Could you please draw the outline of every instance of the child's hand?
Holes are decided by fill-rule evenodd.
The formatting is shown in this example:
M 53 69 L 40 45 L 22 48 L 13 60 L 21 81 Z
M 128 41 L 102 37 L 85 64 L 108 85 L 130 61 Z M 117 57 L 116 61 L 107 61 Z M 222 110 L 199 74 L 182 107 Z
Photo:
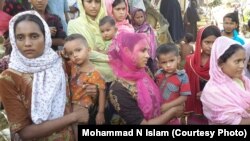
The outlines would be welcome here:
M 82 88 L 83 88 L 85 95 L 90 95 L 94 100 L 98 95 L 98 89 L 97 85 L 91 84 L 83 84 Z
M 97 125 L 101 125 L 105 123 L 104 113 L 102 112 L 98 112 L 96 116 L 96 123 Z
M 201 95 L 202 91 L 201 91 L 197 93 L 196 96 L 197 100 L 200 100 Z

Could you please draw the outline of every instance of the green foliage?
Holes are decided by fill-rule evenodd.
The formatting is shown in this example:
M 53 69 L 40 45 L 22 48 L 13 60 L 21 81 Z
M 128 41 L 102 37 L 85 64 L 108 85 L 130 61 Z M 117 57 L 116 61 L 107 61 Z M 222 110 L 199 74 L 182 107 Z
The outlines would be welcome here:
M 213 2 L 208 4 L 209 7 L 212 8 L 210 7 L 215 7 L 221 5 L 222 4 L 221 0 L 214 0 Z

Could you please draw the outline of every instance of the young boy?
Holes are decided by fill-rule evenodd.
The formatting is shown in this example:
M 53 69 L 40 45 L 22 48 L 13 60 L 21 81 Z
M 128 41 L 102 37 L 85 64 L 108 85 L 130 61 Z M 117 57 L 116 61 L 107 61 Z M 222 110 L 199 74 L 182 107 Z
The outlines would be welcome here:
M 70 63 L 69 64 L 71 69 L 70 72 L 70 87 L 72 94 L 73 111 L 78 109 L 79 105 L 81 107 L 85 107 L 85 110 L 89 110 L 89 124 L 104 124 L 105 122 L 104 113 L 106 100 L 104 91 L 105 89 L 105 82 L 100 73 L 95 69 L 94 65 L 90 62 L 89 58 L 90 48 L 89 48 L 86 40 L 82 35 L 78 34 L 72 34 L 65 39 L 64 49 L 65 53 L 69 58 L 70 59 Z M 89 95 L 86 95 L 83 86 L 89 84 L 95 84 L 97 87 L 99 91 L 98 99 Z M 77 126 L 74 127 L 74 132 L 77 133 Z M 93 108 L 93 107 L 97 107 L 98 109 Z M 77 134 L 75 134 L 76 136 L 77 138 Z M 87 115 L 82 115 L 85 116 Z
M 190 44 L 193 40 L 193 35 L 190 33 L 186 33 L 184 39 L 180 44 L 180 50 L 181 58 L 180 69 L 183 69 L 185 62 L 186 56 L 190 54 L 193 54 L 194 52 L 193 46 Z
M 164 112 L 168 111 L 170 108 L 184 104 L 186 100 L 188 95 L 191 95 L 190 87 L 188 77 L 184 70 L 181 71 L 177 69 L 180 58 L 178 48 L 173 44 L 164 44 L 160 46 L 159 46 L 156 51 L 158 62 L 158 64 L 160 68 L 155 74 L 156 82 L 160 89 L 161 94 L 164 100 L 164 103 L 161 108 L 161 111 Z M 178 118 L 176 118 L 171 120 L 168 124 L 171 124 L 176 125 L 181 124 Z
M 103 40 L 105 41 L 105 47 L 103 48 L 99 47 L 98 49 L 97 47 L 97 51 L 101 52 L 106 54 L 111 43 L 113 38 L 115 37 L 117 30 L 116 24 L 114 19 L 113 18 L 109 16 L 106 16 L 100 20 L 99 25 Z

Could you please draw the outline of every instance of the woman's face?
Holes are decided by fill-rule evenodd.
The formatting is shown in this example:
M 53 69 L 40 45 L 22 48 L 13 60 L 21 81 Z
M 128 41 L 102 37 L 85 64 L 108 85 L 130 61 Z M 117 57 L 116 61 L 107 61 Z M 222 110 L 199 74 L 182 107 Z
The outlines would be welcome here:
M 38 25 L 34 22 L 30 21 L 21 21 L 21 22 L 17 24 L 15 32 L 16 43 L 17 47 L 23 56 L 24 56 L 29 59 L 37 58 L 43 54 L 45 46 L 45 41 L 44 36 L 41 30 Z
M 202 53 L 210 56 L 211 52 L 212 46 L 217 37 L 213 35 L 211 35 L 203 39 L 201 45 Z
M 140 41 L 136 44 L 134 48 L 133 53 L 135 56 L 136 64 L 138 68 L 142 68 L 146 67 L 147 62 L 149 58 L 149 48 L 148 44 L 146 40 L 142 40 Z
M 87 15 L 93 19 L 94 21 L 99 12 L 101 7 L 101 0 L 83 0 L 83 7 L 85 10 L 86 15 Z
M 40 11 L 44 11 L 46 9 L 48 2 L 48 0 L 29 0 L 29 1 L 34 8 L 35 10 Z
M 137 11 L 135 14 L 134 18 L 135 24 L 139 26 L 143 24 L 145 19 L 144 14 L 142 11 Z
M 125 18 L 126 20 L 127 13 L 126 4 L 127 3 L 123 2 L 119 4 L 114 7 L 113 8 L 113 12 L 112 10 L 113 13 L 114 18 L 113 16 L 113 18 L 118 22 L 120 22 L 124 20 Z
M 234 79 L 236 78 L 241 79 L 244 68 L 244 62 L 246 58 L 246 55 L 245 50 L 241 49 L 238 50 L 230 57 L 226 60 L 227 61 L 219 65 L 221 68 L 223 72 L 224 73 L 230 77 L 230 78 Z

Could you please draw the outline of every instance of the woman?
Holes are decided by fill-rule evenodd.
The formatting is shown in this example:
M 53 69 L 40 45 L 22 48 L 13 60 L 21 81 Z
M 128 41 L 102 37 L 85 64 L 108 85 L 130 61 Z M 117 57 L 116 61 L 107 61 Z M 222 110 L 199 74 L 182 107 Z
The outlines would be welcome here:
M 123 32 L 134 32 L 134 28 L 133 27 L 129 22 L 127 18 L 129 14 L 129 11 L 128 4 L 127 0 L 105 0 L 105 2 L 107 10 L 107 14 L 115 19 L 116 23 L 116 27 L 118 28 L 118 33 Z
M 184 25 L 185 31 L 186 33 L 190 33 L 193 34 L 194 38 L 195 39 L 196 39 L 197 31 L 198 27 L 197 29 L 197 23 L 200 19 L 196 8 L 197 8 L 197 4 L 196 2 L 192 0 L 192 2 L 191 0 L 184 16 Z
M 183 109 L 183 106 L 176 107 L 172 108 L 168 111 L 160 115 L 160 108 L 162 101 L 161 97 L 159 93 L 159 89 L 149 75 L 145 71 L 146 64 L 149 57 L 148 51 L 149 45 L 145 34 L 141 33 L 125 33 L 123 32 L 117 35 L 116 44 L 112 44 L 109 51 L 110 64 L 114 72 L 118 78 L 112 85 L 110 89 L 109 97 L 112 104 L 118 114 L 122 119 L 123 123 L 128 124 L 164 124 L 171 119 L 181 114 Z
M 243 75 L 244 66 L 244 62 L 246 58 L 245 49 L 235 41 L 229 38 L 225 37 L 218 37 L 213 46 L 211 54 L 210 69 L 209 73 L 210 75 L 210 79 L 206 85 L 201 95 L 201 99 L 203 106 L 204 115 L 208 118 L 210 124 L 231 124 L 235 125 L 242 124 L 250 125 L 250 109 L 249 111 L 250 103 L 250 94 L 249 96 L 250 88 L 250 80 Z
M 33 9 L 37 11 L 45 20 L 49 26 L 50 28 L 52 40 L 52 47 L 56 52 L 59 48 L 57 47 L 65 45 L 64 44 L 64 38 L 66 38 L 66 32 L 64 32 L 62 22 L 59 16 L 49 13 L 47 9 L 48 4 L 48 0 L 31 0 L 29 1 L 33 7 Z
M 182 17 L 181 12 L 181 8 L 179 3 L 178 0 L 161 0 L 160 7 L 160 12 L 169 23 L 169 31 L 172 38 L 175 43 L 178 43 L 184 36 L 184 29 Z
M 220 32 L 218 28 L 214 26 L 209 26 L 203 28 L 199 30 L 196 41 L 195 50 L 194 54 L 190 55 L 186 57 L 186 62 L 184 68 L 189 78 L 190 85 L 191 91 L 191 96 L 189 96 L 186 102 L 186 110 L 184 110 L 188 113 L 192 113 L 193 116 L 188 117 L 188 124 L 207 124 L 207 120 L 204 118 L 202 110 L 202 106 L 199 98 L 200 98 L 201 91 L 202 91 L 206 83 L 209 79 L 209 63 L 211 50 L 213 42 L 214 42 L 217 37 L 221 36 Z
M 85 113 L 80 110 L 70 114 L 69 93 L 66 83 L 66 79 L 61 58 L 51 49 L 51 37 L 49 28 L 41 16 L 36 11 L 26 11 L 28 12 L 19 13 L 11 19 L 9 27 L 10 31 L 10 41 L 13 48 L 10 59 L 9 69 L 5 70 L 0 76 L 0 96 L 7 114 L 10 127 L 12 140 L 19 140 L 18 138 L 25 140 L 74 140 L 72 130 L 70 125 L 74 123 L 81 122 L 87 123 L 88 119 L 88 113 Z
M 114 78 L 112 71 L 107 62 L 108 62 L 108 56 L 105 54 L 97 52 L 96 50 L 102 50 L 105 48 L 105 44 L 102 38 L 99 28 L 99 22 L 105 15 L 105 8 L 103 0 L 77 0 L 78 7 L 80 12 L 80 16 L 74 20 L 70 20 L 68 24 L 68 35 L 70 35 L 74 33 L 78 33 L 84 36 L 86 39 L 91 49 L 90 59 L 95 65 L 95 66 L 100 72 L 103 76 L 106 82 L 110 82 L 115 79 Z

